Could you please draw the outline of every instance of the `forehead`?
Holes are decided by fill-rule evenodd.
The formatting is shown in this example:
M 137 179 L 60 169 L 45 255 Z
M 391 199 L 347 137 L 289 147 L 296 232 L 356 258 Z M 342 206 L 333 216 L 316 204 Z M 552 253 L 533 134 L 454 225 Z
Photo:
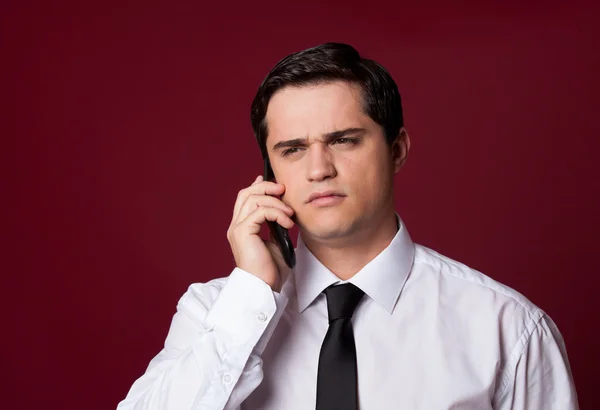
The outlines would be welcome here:
M 266 122 L 268 129 L 268 141 L 270 145 L 282 140 L 297 138 L 317 138 L 323 134 L 349 128 L 368 128 L 373 122 L 363 111 L 360 86 L 342 81 L 336 81 L 318 85 L 296 86 L 285 87 L 274 94 L 269 103 L 266 116 Z

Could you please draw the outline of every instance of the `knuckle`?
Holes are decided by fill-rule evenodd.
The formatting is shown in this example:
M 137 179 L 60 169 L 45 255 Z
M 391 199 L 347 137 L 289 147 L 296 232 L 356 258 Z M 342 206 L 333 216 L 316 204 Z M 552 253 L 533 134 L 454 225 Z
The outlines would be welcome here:
M 258 208 L 253 209 L 251 213 L 250 212 L 248 220 L 249 219 L 255 220 L 262 216 L 264 217 L 264 209 L 260 207 L 256 207 Z
M 256 202 L 256 195 L 252 194 L 248 194 L 244 199 L 243 197 L 243 206 L 246 207 Z

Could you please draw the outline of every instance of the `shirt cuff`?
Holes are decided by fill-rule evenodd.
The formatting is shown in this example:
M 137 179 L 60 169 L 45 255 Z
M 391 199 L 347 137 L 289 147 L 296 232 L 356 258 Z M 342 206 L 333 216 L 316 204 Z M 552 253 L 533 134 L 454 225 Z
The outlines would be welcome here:
M 223 336 L 223 340 L 227 340 L 233 345 L 238 345 L 253 349 L 257 347 L 254 352 L 260 355 L 264 349 L 285 308 L 288 300 L 285 295 L 274 292 L 266 282 L 248 272 L 236 267 L 229 276 L 225 285 L 221 290 L 206 318 L 207 325 L 215 331 Z

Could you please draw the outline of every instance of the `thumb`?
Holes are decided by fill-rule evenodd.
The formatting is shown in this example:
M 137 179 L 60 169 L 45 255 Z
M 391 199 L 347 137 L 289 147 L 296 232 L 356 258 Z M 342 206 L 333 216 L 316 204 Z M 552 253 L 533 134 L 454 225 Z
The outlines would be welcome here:
M 287 266 L 284 259 L 280 249 L 276 242 L 272 239 L 268 241 L 265 241 L 265 244 L 273 257 L 278 267 L 280 272 L 281 272 L 281 267 L 282 265 Z
M 265 241 L 265 245 L 266 245 L 274 260 L 278 270 L 280 278 L 280 284 L 283 285 L 287 278 L 290 270 L 285 261 L 278 245 L 275 241 L 271 240 L 269 241 Z

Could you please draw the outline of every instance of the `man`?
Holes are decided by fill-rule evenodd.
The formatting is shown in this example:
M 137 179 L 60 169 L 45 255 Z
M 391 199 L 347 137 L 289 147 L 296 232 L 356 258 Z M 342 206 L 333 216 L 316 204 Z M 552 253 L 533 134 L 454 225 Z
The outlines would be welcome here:
M 262 83 L 252 105 L 252 124 L 263 155 L 269 158 L 277 183 L 257 178 L 237 196 L 228 237 L 237 266 L 229 276 L 190 286 L 179 302 L 164 348 L 151 362 L 145 374 L 135 382 L 119 409 L 319 409 L 501 409 L 556 410 L 578 409 L 577 400 L 563 338 L 550 318 L 521 294 L 464 265 L 412 242 L 406 227 L 394 209 L 393 180 L 407 159 L 411 141 L 404 127 L 400 95 L 392 78 L 378 63 L 363 58 L 349 45 L 328 43 L 290 55 L 277 64 Z M 258 234 L 266 221 L 278 222 L 283 228 L 300 227 L 294 269 L 288 268 L 276 243 L 263 241 Z

